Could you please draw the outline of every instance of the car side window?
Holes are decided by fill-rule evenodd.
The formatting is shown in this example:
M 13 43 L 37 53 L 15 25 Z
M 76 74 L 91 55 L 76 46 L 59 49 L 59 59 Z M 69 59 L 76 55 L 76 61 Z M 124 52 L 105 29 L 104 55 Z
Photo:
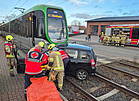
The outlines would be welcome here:
M 83 60 L 88 60 L 89 58 L 88 52 L 86 51 L 80 51 L 80 55 L 79 58 Z
M 70 49 L 65 49 L 65 50 L 68 54 L 70 57 L 70 58 L 77 59 L 78 55 L 78 50 Z

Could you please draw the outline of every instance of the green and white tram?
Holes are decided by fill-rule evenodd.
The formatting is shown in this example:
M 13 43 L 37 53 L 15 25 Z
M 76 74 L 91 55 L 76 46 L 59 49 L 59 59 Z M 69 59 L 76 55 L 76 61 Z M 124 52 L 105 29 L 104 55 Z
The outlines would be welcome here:
M 10 33 L 14 33 L 12 35 L 14 36 L 15 40 L 16 41 L 18 46 L 23 49 L 29 49 L 34 46 L 34 45 L 40 41 L 45 41 L 46 43 L 63 44 L 67 43 L 68 37 L 67 25 L 66 18 L 65 14 L 63 9 L 59 7 L 47 5 L 38 5 L 28 10 L 24 13 L 15 19 L 3 25 L 2 27 L 5 32 L 9 32 L 9 28 L 10 29 Z

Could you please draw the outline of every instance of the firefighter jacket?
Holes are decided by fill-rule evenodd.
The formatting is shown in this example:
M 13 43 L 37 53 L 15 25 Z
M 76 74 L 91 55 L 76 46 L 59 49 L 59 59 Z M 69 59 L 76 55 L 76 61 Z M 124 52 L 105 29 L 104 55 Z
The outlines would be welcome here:
M 14 58 L 15 57 L 14 52 L 15 47 L 14 46 L 12 42 L 10 42 L 6 41 L 4 44 L 4 48 L 5 54 L 7 58 Z
M 51 70 L 60 71 L 64 71 L 64 66 L 63 61 L 61 55 L 59 51 L 54 51 L 50 53 L 49 54 L 48 62 L 49 60 L 48 66 L 50 62 L 51 63 L 53 63 L 51 66 Z
M 59 50 L 60 54 L 61 54 L 62 60 L 69 58 L 68 54 L 63 50 Z
M 41 73 L 42 71 L 41 65 L 44 64 L 46 64 L 48 61 L 48 57 L 47 53 L 43 53 L 38 49 L 32 48 L 27 54 L 25 60 L 26 67 L 25 72 L 25 74 L 34 75 Z

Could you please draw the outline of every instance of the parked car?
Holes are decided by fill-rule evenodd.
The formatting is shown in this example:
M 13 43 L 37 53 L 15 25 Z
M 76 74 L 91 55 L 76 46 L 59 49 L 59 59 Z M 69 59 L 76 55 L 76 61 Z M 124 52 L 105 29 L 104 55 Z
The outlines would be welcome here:
M 70 44 L 66 45 L 60 45 L 57 47 L 66 51 L 70 57 L 70 61 L 68 65 L 69 66 L 65 68 L 65 74 L 68 75 L 72 75 L 79 79 L 80 80 L 84 80 L 86 79 L 88 75 L 94 75 L 96 71 L 96 56 L 92 47 L 87 46 L 83 45 L 75 44 Z

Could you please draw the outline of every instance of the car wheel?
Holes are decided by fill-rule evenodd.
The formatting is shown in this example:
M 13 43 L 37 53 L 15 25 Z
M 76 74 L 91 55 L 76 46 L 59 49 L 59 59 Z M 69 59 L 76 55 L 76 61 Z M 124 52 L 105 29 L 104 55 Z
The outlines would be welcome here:
M 86 70 L 80 69 L 76 72 L 76 78 L 80 80 L 84 80 L 87 79 L 88 73 Z

